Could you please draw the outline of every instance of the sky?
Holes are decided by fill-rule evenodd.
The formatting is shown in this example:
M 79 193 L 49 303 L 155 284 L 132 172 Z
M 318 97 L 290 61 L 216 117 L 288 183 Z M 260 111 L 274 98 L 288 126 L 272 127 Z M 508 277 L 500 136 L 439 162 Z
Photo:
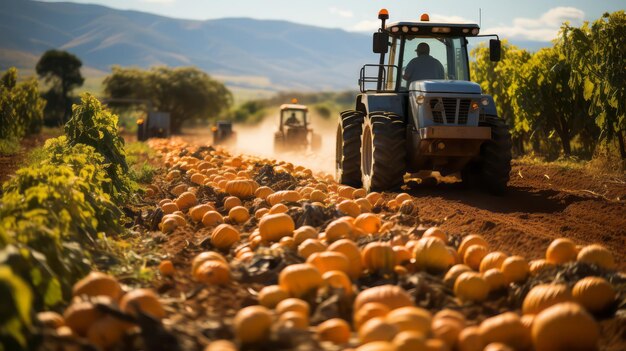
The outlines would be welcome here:
M 171 17 L 200 20 L 234 17 L 246 17 L 260 19 L 275 19 L 330 28 L 340 28 L 350 31 L 370 32 L 375 30 L 379 24 L 377 17 L 378 9 L 387 8 L 390 14 L 390 21 L 415 20 L 423 13 L 428 13 L 432 20 L 479 23 L 479 8 L 482 13 L 481 34 L 495 33 L 505 38 L 521 40 L 549 41 L 555 38 L 561 23 L 568 21 L 573 25 L 579 25 L 586 21 L 592 21 L 600 17 L 603 13 L 626 9 L 626 1 L 620 0 L 523 0 L 386 0 L 317 0 L 313 1 L 297 0 L 105 0 L 65 0 L 70 2 L 99 4 L 119 9 L 137 10 Z

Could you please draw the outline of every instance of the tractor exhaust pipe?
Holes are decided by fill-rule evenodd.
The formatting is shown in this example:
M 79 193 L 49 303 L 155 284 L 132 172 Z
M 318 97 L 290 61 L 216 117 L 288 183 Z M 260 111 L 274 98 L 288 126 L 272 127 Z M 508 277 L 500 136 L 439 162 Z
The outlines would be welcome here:
M 377 83 L 377 92 L 383 91 L 382 90 L 384 72 L 384 68 L 385 56 L 387 50 L 383 50 L 380 55 L 379 66 L 378 78 Z M 381 27 L 378 31 L 382 33 L 385 32 L 385 23 L 389 16 L 387 9 L 381 9 L 378 14 L 378 17 L 381 21 Z

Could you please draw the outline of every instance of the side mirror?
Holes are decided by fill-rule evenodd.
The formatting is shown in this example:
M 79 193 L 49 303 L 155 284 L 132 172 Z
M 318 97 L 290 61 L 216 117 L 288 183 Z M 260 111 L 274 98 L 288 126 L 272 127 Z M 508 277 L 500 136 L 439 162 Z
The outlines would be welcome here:
M 490 57 L 490 61 L 495 62 L 500 61 L 501 57 L 501 41 L 497 39 L 491 39 L 489 42 Z
M 389 35 L 385 32 L 378 32 L 373 34 L 373 52 L 377 54 L 384 54 L 388 52 L 388 47 Z

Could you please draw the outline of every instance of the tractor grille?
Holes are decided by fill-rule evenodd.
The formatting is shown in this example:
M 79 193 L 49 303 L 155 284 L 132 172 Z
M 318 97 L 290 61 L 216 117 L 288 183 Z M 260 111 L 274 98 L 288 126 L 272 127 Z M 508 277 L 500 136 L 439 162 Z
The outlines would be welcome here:
M 445 118 L 445 124 L 467 124 L 467 121 L 471 99 L 447 98 L 434 98 L 429 101 L 434 123 L 444 123 Z

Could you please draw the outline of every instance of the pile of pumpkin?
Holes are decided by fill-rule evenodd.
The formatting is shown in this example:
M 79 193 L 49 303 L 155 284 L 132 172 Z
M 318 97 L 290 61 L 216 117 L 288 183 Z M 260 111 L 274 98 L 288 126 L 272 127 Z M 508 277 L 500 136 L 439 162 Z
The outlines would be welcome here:
M 210 233 L 211 250 L 199 253 L 189 265 L 191 276 L 199 284 L 218 286 L 233 284 L 233 267 L 249 262 L 261 251 L 290 252 L 301 257 L 302 263 L 288 265 L 279 273 L 277 285 L 267 285 L 258 291 L 258 305 L 242 308 L 233 317 L 232 326 L 235 340 L 217 340 L 207 345 L 206 351 L 228 350 L 265 344 L 275 338 L 277 330 L 291 330 L 309 333 L 323 348 L 369 350 L 551 350 L 596 349 L 599 338 L 599 326 L 593 316 L 615 310 L 617 294 L 613 285 L 602 277 L 587 277 L 577 282 L 539 284 L 530 289 L 519 312 L 511 311 L 482 320 L 470 319 L 462 313 L 464 306 L 481 304 L 494 292 L 522 284 L 528 279 L 575 261 L 595 266 L 602 272 L 612 272 L 617 267 L 610 252 L 600 245 L 578 246 L 566 238 L 554 240 L 547 249 L 545 258 L 528 261 L 523 257 L 490 250 L 487 241 L 479 235 L 467 235 L 457 244 L 441 229 L 433 227 L 423 231 L 409 231 L 394 220 L 397 216 L 416 217 L 415 199 L 406 193 L 396 195 L 375 193 L 337 184 L 328 176 L 314 176 L 311 170 L 288 163 L 248 156 L 233 156 L 223 150 L 207 150 L 193 154 L 181 153 L 182 144 L 155 140 L 150 146 L 160 152 L 168 171 L 165 177 L 167 192 L 155 186 L 148 187 L 146 195 L 157 203 L 163 214 L 159 229 L 167 236 L 182 228 L 203 228 Z M 455 309 L 431 311 L 418 307 L 412 296 L 398 285 L 358 286 L 364 276 L 406 277 L 420 272 L 427 272 L 449 286 L 458 301 Z M 349 318 L 333 318 L 313 326 L 309 322 L 317 303 L 317 297 L 330 291 L 351 302 L 352 312 Z M 333 208 L 337 215 L 322 226 L 296 226 L 293 215 L 302 209 L 303 204 L 324 209 Z M 260 168 L 268 165 L 277 173 L 290 173 L 298 182 L 287 189 L 272 189 L 272 184 L 260 184 L 255 180 Z M 175 280 L 180 271 L 167 259 L 158 267 L 162 274 Z M 222 196 L 216 201 L 202 201 L 198 191 L 204 187 L 210 187 Z M 90 336 L 87 330 L 78 334 Z M 124 310 L 128 303 L 119 305 Z

